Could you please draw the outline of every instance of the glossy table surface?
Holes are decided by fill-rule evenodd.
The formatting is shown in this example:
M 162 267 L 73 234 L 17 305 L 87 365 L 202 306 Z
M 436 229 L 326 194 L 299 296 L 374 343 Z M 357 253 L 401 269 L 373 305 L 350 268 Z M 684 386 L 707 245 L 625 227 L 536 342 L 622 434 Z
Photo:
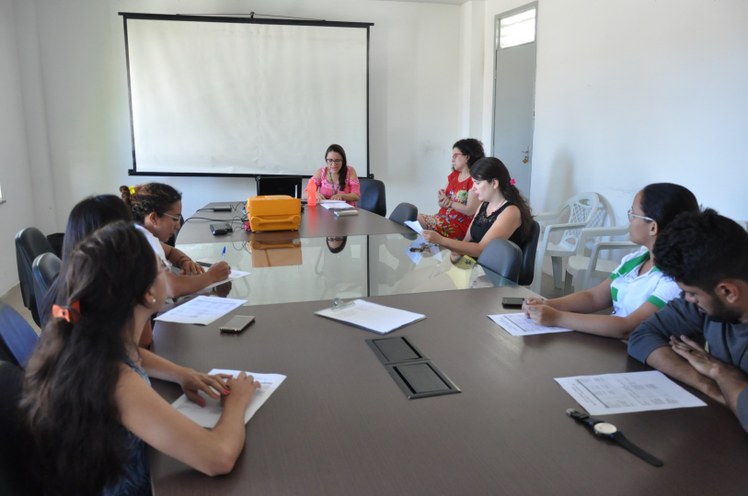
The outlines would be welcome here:
M 605 416 L 634 442 L 665 461 L 665 467 L 654 468 L 608 440 L 598 439 L 563 413 L 577 403 L 554 382 L 553 377 L 646 370 L 644 366 L 628 357 L 624 342 L 578 333 L 512 337 L 485 316 L 501 312 L 500 297 L 529 295 L 525 288 L 497 287 L 370 297 L 369 301 L 426 314 L 427 318 L 390 334 L 406 336 L 462 390 L 460 394 L 408 400 L 366 344 L 366 339 L 378 335 L 312 315 L 330 302 L 316 301 L 241 307 L 233 313 L 256 315 L 256 323 L 241 335 L 221 335 L 217 328 L 229 315 L 207 327 L 158 323 L 154 332 L 156 352 L 177 362 L 203 370 L 223 368 L 282 373 L 289 377 L 247 425 L 247 445 L 232 474 L 211 479 L 158 452 L 152 458 L 152 473 L 156 495 L 220 494 L 225 495 L 370 495 L 399 494 L 542 495 L 551 494 L 594 495 L 722 495 L 745 494 L 748 483 L 748 439 L 729 410 L 706 399 L 708 407 Z M 154 380 L 155 387 L 170 401 L 179 395 L 178 387 Z
M 320 206 L 310 207 L 304 205 L 301 217 L 301 224 L 298 233 L 301 238 L 373 234 L 406 233 L 413 232 L 409 229 L 388 219 L 362 209 L 358 209 L 358 216 L 336 217 L 334 213 Z M 210 242 L 217 242 L 222 243 L 234 241 L 248 241 L 250 235 L 242 229 L 242 211 L 243 203 L 239 202 L 219 203 L 213 202 L 198 210 L 193 216 L 186 220 L 179 233 L 177 239 L 177 244 L 186 244 Z M 227 235 L 213 236 L 209 227 L 212 222 L 230 222 L 234 230 Z M 219 205 L 231 205 L 232 212 L 213 212 L 213 207 Z
M 296 232 L 276 232 L 272 233 L 250 233 L 247 240 L 185 244 L 178 242 L 177 246 L 194 260 L 209 263 L 224 259 L 235 269 L 251 273 L 248 276 L 232 281 L 229 287 L 220 287 L 216 289 L 221 295 L 248 300 L 250 304 L 280 303 L 338 298 L 347 298 L 473 288 L 512 284 L 478 265 L 461 268 L 451 263 L 449 251 L 433 246 L 424 246 L 423 241 L 417 241 L 415 233 L 397 234 L 358 235 L 343 237 L 316 238 L 300 237 Z

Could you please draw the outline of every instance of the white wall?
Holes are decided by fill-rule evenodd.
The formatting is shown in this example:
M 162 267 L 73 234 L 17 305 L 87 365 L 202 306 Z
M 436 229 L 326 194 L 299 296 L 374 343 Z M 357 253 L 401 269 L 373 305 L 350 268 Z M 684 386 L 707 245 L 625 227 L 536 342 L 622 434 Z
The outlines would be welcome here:
M 35 223 L 34 205 L 26 142 L 26 131 L 21 86 L 20 68 L 16 40 L 16 27 L 14 21 L 14 3 L 10 0 L 0 0 L 0 182 L 5 203 L 0 204 L 0 277 L 0 295 L 4 294 L 10 287 L 18 283 L 15 255 L 14 236 L 22 227 Z
M 254 179 L 174 178 L 127 177 L 127 170 L 131 166 L 129 124 L 122 27 L 118 11 L 140 11 L 166 13 L 237 13 L 253 11 L 257 13 L 336 20 L 375 22 L 371 32 L 370 93 L 370 141 L 371 171 L 388 185 L 388 207 L 405 200 L 421 203 L 421 189 L 412 186 L 418 184 L 431 194 L 422 194 L 430 200 L 448 172 L 451 145 L 458 136 L 457 74 L 448 69 L 455 65 L 458 57 L 459 6 L 354 0 L 325 0 L 302 2 L 291 0 L 243 1 L 161 1 L 156 9 L 153 2 L 81 0 L 61 2 L 35 0 L 37 14 L 21 19 L 23 28 L 31 27 L 38 31 L 38 57 L 41 68 L 41 96 L 46 103 L 46 124 L 40 124 L 39 136 L 46 130 L 51 167 L 57 180 L 57 223 L 62 226 L 69 208 L 82 197 L 91 193 L 116 192 L 119 185 L 159 180 L 171 183 L 184 193 L 185 213 L 189 214 L 207 201 L 245 198 L 254 192 Z M 20 46 L 23 59 L 37 57 L 32 47 Z M 309 164 L 309 174 L 320 165 L 327 143 L 320 143 L 320 164 Z M 362 171 L 366 164 L 355 164 Z M 345 68 L 341 68 L 341 77 L 345 77 Z
M 522 0 L 471 0 L 463 6 L 366 0 L 269 0 L 247 1 L 165 0 L 158 2 L 127 0 L 0 0 L 0 180 L 8 202 L 0 208 L 3 253 L 13 253 L 10 240 L 19 227 L 35 223 L 46 231 L 61 230 L 71 205 L 90 193 L 116 192 L 118 186 L 152 179 L 126 176 L 130 163 L 129 123 L 120 11 L 147 11 L 163 13 L 261 13 L 377 23 L 371 30 L 371 171 L 386 182 L 390 210 L 400 201 L 412 201 L 424 211 L 434 210 L 433 197 L 449 171 L 450 144 L 461 137 L 477 136 L 490 145 L 492 116 L 494 16 L 528 3 Z M 748 219 L 748 200 L 742 191 L 748 174 L 745 164 L 748 121 L 748 3 L 743 0 L 564 0 L 539 0 L 536 107 L 531 204 L 536 211 L 548 210 L 579 191 L 596 190 L 609 199 L 621 221 L 635 191 L 651 181 L 676 181 L 693 189 L 700 201 L 736 218 Z M 254 192 L 254 179 L 152 178 L 170 182 L 184 192 L 187 215 L 207 201 L 246 197 Z M 0 294 L 16 282 L 14 255 L 0 259 Z
M 748 199 L 744 193 L 748 175 L 745 158 L 748 153 L 748 45 L 748 2 L 741 0 L 692 1 L 672 0 L 571 0 L 559 1 L 540 0 L 538 13 L 536 111 L 531 202 L 536 211 L 552 209 L 569 196 L 582 191 L 599 191 L 612 203 L 621 222 L 635 192 L 647 183 L 663 181 L 677 182 L 691 188 L 700 202 L 737 219 L 748 219 Z M 521 1 L 495 0 L 486 2 L 486 72 L 491 68 L 493 39 L 489 26 L 493 26 L 495 15 L 527 3 Z M 492 87 L 485 90 L 484 109 L 489 113 Z M 484 136 L 490 136 L 490 115 L 484 115 Z M 489 86 L 490 75 L 485 73 L 484 82 Z

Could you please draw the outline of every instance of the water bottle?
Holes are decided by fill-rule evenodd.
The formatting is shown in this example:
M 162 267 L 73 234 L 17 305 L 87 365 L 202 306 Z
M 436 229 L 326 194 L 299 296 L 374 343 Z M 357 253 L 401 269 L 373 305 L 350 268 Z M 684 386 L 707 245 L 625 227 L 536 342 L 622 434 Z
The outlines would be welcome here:
M 317 193 L 317 187 L 315 181 L 311 178 L 308 182 L 306 189 L 307 193 L 307 205 L 311 207 L 316 206 L 317 202 L 316 191 Z

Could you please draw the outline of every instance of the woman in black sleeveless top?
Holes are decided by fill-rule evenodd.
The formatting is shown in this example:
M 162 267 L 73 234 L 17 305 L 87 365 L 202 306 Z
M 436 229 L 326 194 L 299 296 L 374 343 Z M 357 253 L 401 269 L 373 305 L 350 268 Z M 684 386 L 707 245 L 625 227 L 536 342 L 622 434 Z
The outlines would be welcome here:
M 464 255 L 477 259 L 487 244 L 495 238 L 507 239 L 522 247 L 529 234 L 532 218 L 529 206 L 514 184 L 505 165 L 498 158 L 488 157 L 475 162 L 471 169 L 471 174 L 474 184 L 473 189 L 482 203 L 472 221 L 467 234 L 462 241 L 446 238 L 434 231 L 424 230 L 423 237 L 428 242 L 438 244 L 452 250 L 453 261 Z

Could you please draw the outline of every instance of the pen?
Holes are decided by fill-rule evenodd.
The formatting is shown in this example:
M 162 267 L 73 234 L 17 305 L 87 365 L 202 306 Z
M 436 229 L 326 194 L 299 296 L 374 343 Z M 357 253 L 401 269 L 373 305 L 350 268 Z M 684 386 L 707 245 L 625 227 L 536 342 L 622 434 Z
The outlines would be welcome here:
M 221 255 L 222 259 L 225 258 L 226 248 L 226 246 L 224 245 L 222 250 L 222 254 Z

